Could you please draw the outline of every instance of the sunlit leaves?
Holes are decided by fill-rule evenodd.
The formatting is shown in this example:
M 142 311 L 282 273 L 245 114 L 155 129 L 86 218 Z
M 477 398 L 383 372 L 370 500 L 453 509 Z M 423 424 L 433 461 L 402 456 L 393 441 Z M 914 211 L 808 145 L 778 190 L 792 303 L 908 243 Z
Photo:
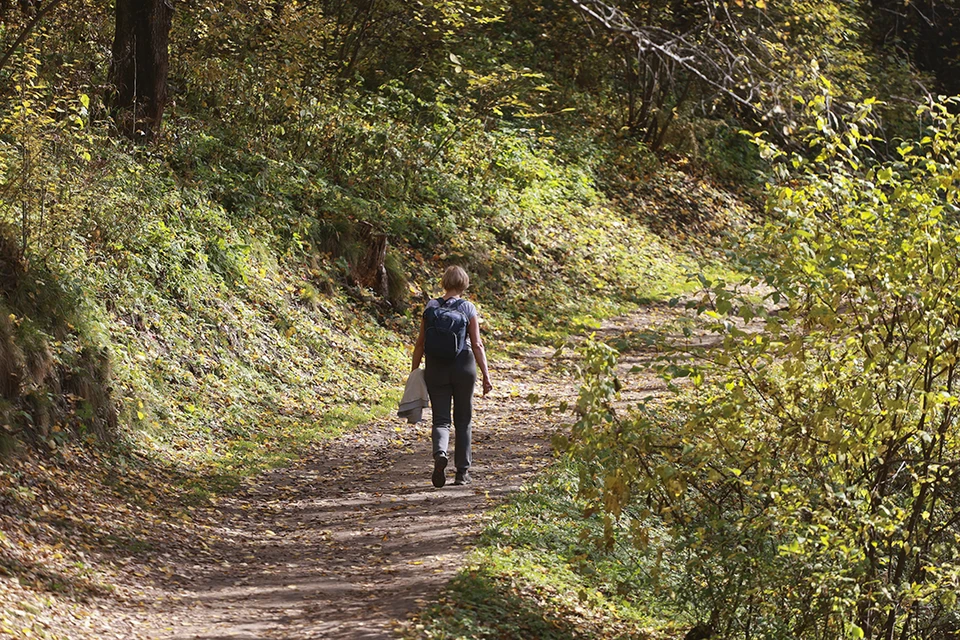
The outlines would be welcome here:
M 960 270 L 960 215 L 952 202 L 960 145 L 950 105 L 933 105 L 929 135 L 919 142 L 901 144 L 898 161 L 877 164 L 862 151 L 869 119 L 859 110 L 856 126 L 824 117 L 809 135 L 811 155 L 791 158 L 760 142 L 790 168 L 770 190 L 769 219 L 738 249 L 745 268 L 763 283 L 764 303 L 708 279 L 699 309 L 722 339 L 722 352 L 712 354 L 693 387 L 673 386 L 679 393 L 669 404 L 625 416 L 611 410 L 615 369 L 599 351 L 590 359 L 603 366 L 585 372 L 581 417 L 572 450 L 595 465 L 596 483 L 585 482 L 586 495 L 613 514 L 621 514 L 631 494 L 640 496 L 674 532 L 675 540 L 689 555 L 684 569 L 690 605 L 717 607 L 736 635 L 759 626 L 771 637 L 807 638 L 916 636 L 955 606 L 944 594 L 956 590 L 960 507 L 954 490 L 960 453 L 956 368 L 960 338 L 960 307 L 952 288 Z M 739 328 L 734 317 L 766 319 Z M 662 372 L 672 377 L 682 370 L 683 359 Z M 909 607 L 920 607 L 912 617 L 899 615 Z

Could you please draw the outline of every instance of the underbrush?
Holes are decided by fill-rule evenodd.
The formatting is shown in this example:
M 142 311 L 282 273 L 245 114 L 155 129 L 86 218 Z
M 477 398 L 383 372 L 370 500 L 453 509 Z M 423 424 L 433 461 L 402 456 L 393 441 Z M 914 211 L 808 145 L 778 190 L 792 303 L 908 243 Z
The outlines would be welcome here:
M 730 638 L 954 638 L 960 628 L 957 602 L 960 505 L 956 499 L 958 447 L 956 348 L 958 309 L 948 275 L 959 271 L 956 167 L 960 155 L 955 98 L 929 107 L 930 125 L 918 141 L 902 143 L 898 161 L 880 161 L 856 148 L 877 129 L 869 100 L 836 129 L 824 124 L 803 131 L 805 146 L 815 152 L 809 159 L 760 143 L 762 151 L 779 162 L 769 194 L 767 223 L 745 238 L 739 248 L 748 277 L 736 283 L 703 281 L 707 292 L 694 303 L 714 338 L 696 341 L 709 349 L 701 354 L 665 336 L 655 343 L 668 358 L 655 364 L 670 392 L 623 412 L 617 352 L 608 345 L 585 342 L 577 418 L 565 450 L 584 465 L 579 494 L 604 516 L 606 541 L 625 539 L 652 553 L 673 554 L 678 586 L 668 599 L 694 612 L 704 633 Z M 653 536 L 653 521 L 669 533 L 667 545 Z M 812 101 L 806 108 L 822 114 L 823 102 Z
M 315 442 L 390 413 L 398 397 L 422 306 L 437 290 L 443 265 L 465 265 L 474 281 L 468 294 L 480 309 L 494 351 L 561 338 L 650 300 L 664 299 L 683 291 L 698 259 L 650 231 L 641 213 L 610 199 L 597 187 L 594 168 L 601 152 L 587 148 L 581 162 L 562 157 L 535 131 L 459 117 L 448 105 L 418 104 L 410 117 L 409 96 L 385 87 L 379 100 L 350 96 L 330 111 L 319 109 L 299 130 L 245 138 L 241 121 L 233 129 L 210 127 L 173 113 L 169 138 L 150 148 L 117 141 L 96 117 L 97 105 L 82 95 L 82 134 L 59 121 L 21 119 L 8 133 L 36 142 L 29 164 L 0 136 L 0 152 L 8 172 L 38 186 L 0 202 L 0 221 L 18 243 L 9 262 L 44 286 L 19 306 L 12 306 L 28 290 L 3 291 L 0 304 L 23 327 L 41 327 L 42 349 L 69 374 L 91 370 L 91 387 L 46 432 L 35 430 L 22 411 L 7 411 L 1 497 L 11 513 L 32 514 L 36 499 L 24 478 L 77 477 L 79 461 L 89 461 L 89 473 L 123 482 L 144 475 L 156 478 L 154 489 L 117 490 L 116 504 L 135 506 L 155 519 L 189 517 L 189 509 L 234 489 L 242 478 L 293 460 Z M 5 572 L 15 577 L 59 572 L 52 548 L 82 540 L 73 521 L 86 513 L 81 505 L 67 519 L 28 516 L 10 537 Z M 489 559 L 502 565 L 467 578 L 499 593 L 530 567 L 568 562 L 545 548 Z M 645 628 L 624 597 L 585 573 L 583 558 L 570 575 L 605 613 L 602 621 L 633 629 Z M 529 587 L 568 615 L 580 615 L 579 595 L 561 589 L 559 579 Z M 361 268 L 375 246 L 385 246 L 386 290 L 364 285 Z M 41 577 L 16 591 L 26 602 L 51 597 L 54 582 Z M 113 421 L 98 441 L 84 425 L 101 406 L 112 409 Z M 17 386 L 17 396 L 57 397 L 61 389 L 39 380 L 34 387 Z M 39 304 L 47 294 L 72 303 L 55 319 Z M 28 567 L 15 557 L 13 545 L 47 550 Z M 116 542 L 95 537 L 82 543 L 110 555 Z M 73 137 L 74 147 L 48 143 L 54 134 Z M 427 112 L 435 126 L 429 136 L 417 125 Z M 137 534 L 128 543 L 139 548 L 144 537 Z M 99 359 L 85 365 L 86 349 Z M 663 167 L 661 176 L 681 175 Z
M 183 129 L 171 154 L 171 166 L 181 182 L 201 188 L 238 224 L 266 225 L 279 242 L 309 251 L 321 269 L 318 289 L 336 289 L 352 279 L 355 264 L 365 256 L 370 235 L 386 237 L 387 299 L 393 312 L 401 316 L 409 304 L 436 293 L 436 272 L 440 266 L 456 262 L 468 268 L 474 283 L 470 295 L 482 304 L 489 328 L 513 339 L 551 341 L 647 301 L 682 291 L 686 272 L 698 269 L 700 261 L 719 262 L 715 249 L 723 230 L 745 219 L 747 211 L 735 197 L 670 165 L 660 165 L 643 180 L 635 177 L 630 188 L 643 187 L 633 198 L 609 198 L 599 177 L 611 153 L 600 139 L 578 143 L 576 155 L 540 125 L 522 126 L 504 119 L 496 127 L 441 94 L 426 102 L 396 84 L 387 84 L 371 95 L 319 90 L 320 94 L 291 128 L 277 130 L 270 138 L 250 137 L 237 144 L 234 129 L 207 128 L 199 133 L 186 117 L 176 122 Z M 709 220 L 709 232 L 700 237 L 686 215 Z M 642 163 L 647 154 L 642 149 L 633 153 L 632 162 Z M 256 122 L 237 122 L 234 127 L 254 127 Z M 693 250 L 686 246 L 695 236 L 698 240 Z
M 564 458 L 532 484 L 526 486 L 506 504 L 495 510 L 466 567 L 453 579 L 439 599 L 404 626 L 404 637 L 437 639 L 474 638 L 566 640 L 576 638 L 670 638 L 679 636 L 679 625 L 690 616 L 664 607 L 661 591 L 672 587 L 660 574 L 662 559 L 639 552 L 635 546 L 621 541 L 604 546 L 602 516 L 585 514 L 586 503 L 577 499 L 577 464 Z
M 67 439 L 77 434 L 106 441 L 116 436 L 117 416 L 107 389 L 111 380 L 111 364 L 100 340 L 84 323 L 82 295 L 41 264 L 30 269 L 22 262 L 8 228 L 0 225 L 0 456 L 11 451 L 20 440 L 45 449 L 54 450 Z
M 1 149 L 10 169 L 37 181 L 38 188 L 5 203 L 0 214 L 19 242 L 17 263 L 43 270 L 84 299 L 70 327 L 81 327 L 103 361 L 99 404 L 114 409 L 115 438 L 188 464 L 213 464 L 219 472 L 252 471 L 286 460 L 305 442 L 332 434 L 390 400 L 398 386 L 423 302 L 437 293 L 437 275 L 445 264 L 462 263 L 474 278 L 469 295 L 480 305 L 492 343 L 548 342 L 595 325 L 602 319 L 682 291 L 698 260 L 647 229 L 654 203 L 610 201 L 598 187 L 594 169 L 605 156 L 600 144 L 583 144 L 579 160 L 556 152 L 557 143 L 537 130 L 504 123 L 494 129 L 441 96 L 429 103 L 390 83 L 373 94 L 346 93 L 328 103 L 317 99 L 293 128 L 239 136 L 257 123 L 239 119 L 219 127 L 200 126 L 185 113 L 171 115 L 169 139 L 154 147 L 138 147 L 111 139 L 108 124 L 95 120 L 104 110 L 87 96 L 55 98 L 50 109 L 73 109 L 77 121 L 61 122 L 42 112 L 7 121 L 10 132 L 30 140 L 42 162 L 22 160 L 14 147 Z M 382 243 L 385 288 L 370 287 L 361 273 L 378 243 Z M 717 220 L 734 220 L 744 215 L 735 201 L 715 202 Z M 653 178 L 664 183 L 682 181 L 681 173 L 664 166 Z M 76 348 L 56 337 L 50 341 L 55 359 Z M 74 148 L 47 142 L 54 133 L 73 139 Z M 36 103 L 53 98 L 36 86 Z

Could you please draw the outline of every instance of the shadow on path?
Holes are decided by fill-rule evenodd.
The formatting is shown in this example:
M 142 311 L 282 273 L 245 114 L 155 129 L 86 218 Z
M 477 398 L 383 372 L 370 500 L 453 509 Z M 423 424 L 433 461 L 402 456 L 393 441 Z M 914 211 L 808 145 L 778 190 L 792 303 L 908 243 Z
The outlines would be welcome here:
M 494 366 L 496 393 L 475 403 L 473 483 L 452 487 L 453 465 L 448 468 L 447 486 L 437 490 L 430 484 L 431 463 L 428 421 L 415 426 L 396 421 L 373 424 L 316 448 L 297 466 L 268 473 L 218 504 L 208 538 L 197 541 L 196 564 L 181 563 L 171 580 L 173 584 L 149 618 L 162 621 L 154 635 L 166 638 L 241 639 L 279 638 L 292 639 L 327 638 L 349 639 L 392 638 L 394 625 L 435 593 L 459 570 L 464 554 L 482 525 L 482 514 L 524 483 L 550 460 L 549 440 L 563 416 L 548 417 L 526 399 L 531 392 L 554 403 L 571 397 L 575 386 L 533 358 Z

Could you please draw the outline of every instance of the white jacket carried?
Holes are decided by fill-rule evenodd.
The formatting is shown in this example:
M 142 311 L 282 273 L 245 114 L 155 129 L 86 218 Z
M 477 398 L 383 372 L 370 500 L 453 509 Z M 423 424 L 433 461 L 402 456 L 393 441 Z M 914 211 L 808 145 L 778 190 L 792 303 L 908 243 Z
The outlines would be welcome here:
M 418 422 L 422 419 L 422 410 L 429 405 L 429 397 L 424 377 L 424 369 L 418 368 L 410 373 L 406 382 L 404 394 L 400 402 L 397 415 L 402 418 L 406 418 L 410 424 L 414 424 Z

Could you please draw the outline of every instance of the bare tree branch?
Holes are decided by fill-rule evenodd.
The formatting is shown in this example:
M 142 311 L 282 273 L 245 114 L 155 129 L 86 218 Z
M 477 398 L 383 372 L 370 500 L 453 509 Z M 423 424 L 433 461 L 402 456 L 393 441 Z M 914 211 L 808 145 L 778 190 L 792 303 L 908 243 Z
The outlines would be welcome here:
M 63 0 L 51 0 L 47 5 L 38 10 L 33 18 L 24 28 L 17 39 L 11 45 L 0 59 L 0 71 L 4 68 L 10 58 L 23 43 L 36 26 L 42 19 L 45 15 L 49 13 L 52 9 L 61 4 Z
M 602 0 L 571 0 L 582 12 L 604 26 L 613 33 L 625 35 L 635 43 L 638 60 L 641 67 L 652 71 L 651 58 L 659 59 L 667 75 L 666 81 L 672 83 L 676 72 L 681 70 L 693 76 L 703 84 L 755 114 L 762 108 L 760 102 L 763 97 L 776 94 L 765 91 L 776 75 L 767 62 L 771 55 L 762 41 L 747 34 L 754 30 L 744 31 L 724 5 L 720 14 L 712 0 L 703 1 L 701 19 L 683 32 L 677 32 L 655 25 L 638 24 L 620 8 Z M 764 73 L 766 77 L 759 76 L 758 72 Z

